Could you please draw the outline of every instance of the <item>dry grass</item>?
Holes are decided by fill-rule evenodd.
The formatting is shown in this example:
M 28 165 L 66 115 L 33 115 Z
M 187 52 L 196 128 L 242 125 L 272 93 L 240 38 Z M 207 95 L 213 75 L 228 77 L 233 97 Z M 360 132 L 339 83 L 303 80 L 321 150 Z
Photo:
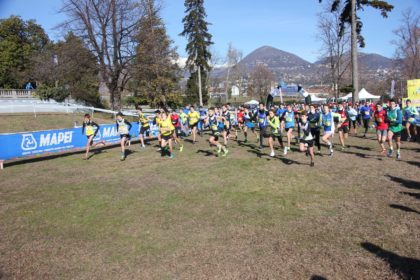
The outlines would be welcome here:
M 117 148 L 109 149 L 95 155 L 88 161 L 81 161 L 81 153 L 22 164 L 12 164 L 0 173 L 0 274 L 6 279 L 327 279 L 413 279 L 420 277 L 420 231 L 419 144 L 404 144 L 402 162 L 378 155 L 375 141 L 356 138 L 349 138 L 350 149 L 345 152 L 336 152 L 333 158 L 326 156 L 316 158 L 316 168 L 308 167 L 309 159 L 297 152 L 272 159 L 256 150 L 253 143 L 239 146 L 236 142 L 231 142 L 230 155 L 226 158 L 216 158 L 205 141 L 207 136 L 194 146 L 186 142 L 184 153 L 176 152 L 175 159 L 161 158 L 152 145 L 141 151 L 137 145 L 130 147 L 133 151 L 125 162 L 118 162 L 119 152 Z

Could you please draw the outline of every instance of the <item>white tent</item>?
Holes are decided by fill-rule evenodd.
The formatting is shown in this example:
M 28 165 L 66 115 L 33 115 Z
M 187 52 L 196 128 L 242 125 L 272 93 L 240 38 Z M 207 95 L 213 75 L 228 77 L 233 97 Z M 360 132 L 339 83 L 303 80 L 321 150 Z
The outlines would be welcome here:
M 364 88 L 359 92 L 359 100 L 376 99 L 380 99 L 380 96 L 376 96 L 371 94 Z M 347 100 L 352 98 L 352 93 L 350 93 L 344 96 L 339 98 L 341 100 Z
M 360 90 L 359 95 L 359 99 L 380 99 L 380 96 L 376 96 L 371 94 L 367 91 L 366 90 L 365 88 L 362 88 L 362 90 Z
M 325 98 L 320 98 L 314 95 L 311 95 L 311 102 L 325 102 L 328 100 Z
M 259 105 L 259 102 L 255 100 L 253 100 L 246 102 L 245 105 Z

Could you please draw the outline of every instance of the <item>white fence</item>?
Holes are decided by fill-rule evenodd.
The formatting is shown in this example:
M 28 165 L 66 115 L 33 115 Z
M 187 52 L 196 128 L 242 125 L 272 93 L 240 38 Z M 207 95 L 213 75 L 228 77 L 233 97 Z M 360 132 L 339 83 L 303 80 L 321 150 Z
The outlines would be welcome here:
M 0 98 L 4 99 L 25 98 L 34 98 L 35 96 L 35 90 L 17 89 L 0 89 Z

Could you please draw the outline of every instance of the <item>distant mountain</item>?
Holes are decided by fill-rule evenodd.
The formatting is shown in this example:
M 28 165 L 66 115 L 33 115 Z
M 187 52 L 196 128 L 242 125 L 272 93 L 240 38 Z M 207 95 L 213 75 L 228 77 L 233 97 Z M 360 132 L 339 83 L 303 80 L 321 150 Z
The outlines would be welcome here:
M 248 69 L 252 69 L 256 65 L 260 63 L 265 64 L 267 67 L 272 69 L 290 67 L 306 67 L 311 64 L 311 63 L 301 58 L 296 55 L 268 46 L 264 46 L 257 49 L 251 53 L 241 60 L 240 65 L 244 66 Z
M 369 70 L 385 69 L 392 68 L 394 63 L 394 60 L 383 56 L 378 54 L 367 53 L 359 52 L 359 56 L 358 58 L 359 64 L 363 67 L 367 68 Z M 328 65 L 329 61 L 329 60 L 328 56 L 327 58 L 323 58 L 315 62 L 314 65 L 318 66 L 323 65 Z M 350 59 L 350 53 L 346 53 L 347 59 Z
M 276 80 L 283 80 L 292 83 L 299 83 L 308 85 L 322 83 L 325 77 L 329 75 L 328 58 L 325 58 L 313 63 L 307 61 L 294 54 L 268 46 L 264 46 L 255 50 L 242 59 L 238 65 L 246 75 L 252 73 L 256 65 L 263 64 L 273 72 Z M 393 60 L 377 54 L 373 54 L 359 53 L 359 61 L 360 69 L 364 71 L 364 74 L 368 75 L 374 80 L 378 74 L 378 70 L 384 70 L 385 72 L 393 67 L 394 62 Z M 216 68 L 212 71 L 212 76 L 220 78 L 226 77 L 227 72 L 227 68 Z M 350 59 L 350 53 L 347 58 Z

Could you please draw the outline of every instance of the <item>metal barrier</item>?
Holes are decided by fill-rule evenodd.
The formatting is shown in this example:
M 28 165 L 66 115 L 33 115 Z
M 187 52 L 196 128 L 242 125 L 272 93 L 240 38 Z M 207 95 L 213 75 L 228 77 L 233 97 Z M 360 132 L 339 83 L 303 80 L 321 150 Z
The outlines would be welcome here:
M 35 97 L 35 90 L 17 89 L 0 89 L 0 98 L 6 98 L 4 99 L 13 98 L 31 98 Z

